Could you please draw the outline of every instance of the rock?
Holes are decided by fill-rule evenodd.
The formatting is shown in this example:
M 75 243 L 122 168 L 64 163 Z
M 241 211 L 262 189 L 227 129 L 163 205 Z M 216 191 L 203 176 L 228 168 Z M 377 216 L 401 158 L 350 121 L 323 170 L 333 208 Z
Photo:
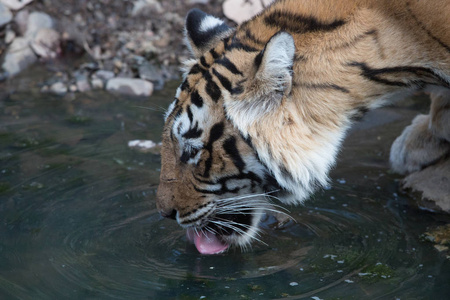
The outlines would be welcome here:
M 94 77 L 94 78 L 91 79 L 91 85 L 93 89 L 103 89 L 104 85 L 104 84 L 103 80 Z
M 8 44 L 13 43 L 11 42 L 15 39 L 16 35 L 14 31 L 9 29 L 8 29 L 5 34 L 5 43 Z
M 19 31 L 19 34 L 23 36 L 25 33 L 27 29 L 28 20 L 29 16 L 29 11 L 27 10 L 21 10 L 15 15 L 14 19 L 14 23 L 16 24 Z
M 88 76 L 86 73 L 77 71 L 74 75 L 75 76 L 77 89 L 80 92 L 86 92 L 91 90 L 91 86 L 90 85 Z
M 0 2 L 9 7 L 10 9 L 15 10 L 19 10 L 23 8 L 25 6 L 33 1 L 34 0 L 0 0 Z
M 5 56 L 4 61 L 2 67 L 4 71 L 8 72 L 10 76 L 14 76 L 26 68 L 30 65 L 37 61 L 37 57 L 29 46 L 28 39 L 20 37 L 14 40 L 10 46 Z
M 261 11 L 270 4 L 274 0 L 257 0 L 253 1 L 243 0 L 226 0 L 223 4 L 223 11 L 225 16 L 239 24 L 251 18 Z
M 140 78 L 149 81 L 151 81 L 154 85 L 155 90 L 161 90 L 164 86 L 164 80 L 161 69 L 153 64 L 147 61 L 145 61 L 139 66 L 138 70 Z
M 37 33 L 42 29 L 47 28 L 52 28 L 54 27 L 54 23 L 52 19 L 49 15 L 46 14 L 41 12 L 33 12 L 29 14 L 29 15 L 25 33 L 24 36 L 29 39 L 32 40 L 36 37 Z
M 4 26 L 4 25 L 9 23 L 11 21 L 13 16 L 10 10 L 5 5 L 0 2 L 0 27 Z
M 49 89 L 49 92 L 54 93 L 52 94 L 62 95 L 66 94 L 68 90 L 67 86 L 64 83 L 60 82 L 56 82 L 51 85 Z
M 422 199 L 420 206 L 428 209 L 444 211 L 450 213 L 450 159 L 448 159 L 430 166 L 420 171 L 408 175 L 403 181 L 403 189 L 410 189 L 414 192 L 420 192 L 422 195 Z
M 114 72 L 105 70 L 97 70 L 93 75 L 93 76 L 102 80 L 106 82 L 107 81 L 115 77 L 115 76 Z
M 60 44 L 60 37 L 59 33 L 55 30 L 51 28 L 41 28 L 37 33 L 35 37 L 31 42 L 30 45 L 36 54 L 44 59 L 51 59 L 56 58 L 57 55 L 61 53 Z
M 107 90 L 111 92 L 116 92 L 122 94 L 147 97 L 151 95 L 153 91 L 153 83 L 149 82 L 142 79 L 126 78 L 115 78 L 108 80 L 106 87 Z
M 134 2 L 134 5 L 131 14 L 132 16 L 145 15 L 149 15 L 152 13 L 156 13 L 161 14 L 163 11 L 161 4 L 158 1 L 154 0 L 138 0 Z

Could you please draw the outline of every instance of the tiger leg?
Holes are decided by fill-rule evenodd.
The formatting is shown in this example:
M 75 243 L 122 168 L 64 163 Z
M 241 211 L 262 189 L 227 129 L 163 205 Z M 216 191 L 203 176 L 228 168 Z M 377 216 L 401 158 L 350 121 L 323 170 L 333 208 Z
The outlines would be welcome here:
M 431 103 L 430 114 L 426 115 L 419 115 L 414 118 L 411 125 L 407 126 L 402 133 L 394 142 L 391 148 L 390 157 L 391 166 L 394 171 L 401 174 L 410 173 L 420 170 L 436 162 L 443 157 L 450 154 L 450 90 L 446 89 L 441 89 L 431 92 Z

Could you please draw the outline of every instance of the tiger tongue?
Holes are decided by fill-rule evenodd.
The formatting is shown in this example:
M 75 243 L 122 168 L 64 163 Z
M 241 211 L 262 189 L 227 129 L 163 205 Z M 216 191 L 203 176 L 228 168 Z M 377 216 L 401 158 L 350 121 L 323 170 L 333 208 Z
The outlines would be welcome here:
M 230 246 L 222 241 L 214 234 L 210 232 L 193 232 L 193 230 L 188 230 L 187 233 L 189 240 L 193 241 L 198 251 L 202 254 L 218 254 L 226 250 Z

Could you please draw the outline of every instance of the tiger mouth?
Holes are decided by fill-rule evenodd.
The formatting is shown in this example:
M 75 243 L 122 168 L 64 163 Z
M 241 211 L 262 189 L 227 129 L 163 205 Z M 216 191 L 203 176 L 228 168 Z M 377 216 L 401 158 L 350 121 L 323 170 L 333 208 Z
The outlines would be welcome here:
M 194 243 L 198 251 L 202 254 L 219 254 L 228 250 L 231 245 L 236 243 L 240 245 L 239 240 L 245 239 L 247 234 L 248 236 L 250 231 L 255 231 L 252 228 L 253 219 L 255 218 L 253 214 L 240 213 L 238 214 L 218 214 L 205 225 L 199 228 L 197 227 L 192 227 L 187 229 L 187 238 L 189 241 Z

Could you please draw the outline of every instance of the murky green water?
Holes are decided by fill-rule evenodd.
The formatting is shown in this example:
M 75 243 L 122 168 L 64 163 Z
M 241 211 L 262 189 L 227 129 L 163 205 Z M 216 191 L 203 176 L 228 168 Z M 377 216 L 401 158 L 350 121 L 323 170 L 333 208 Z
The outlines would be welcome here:
M 27 87 L 36 85 L 30 78 L 0 85 L 0 299 L 331 299 L 448 299 L 450 292 L 450 260 L 428 243 L 421 241 L 420 236 L 427 228 L 450 222 L 450 217 L 417 209 L 408 197 L 397 190 L 399 176 L 389 173 L 387 160 L 390 143 L 418 109 L 413 106 L 383 109 L 369 114 L 365 122 L 356 124 L 345 144 L 333 176 L 333 186 L 318 193 L 302 207 L 288 207 L 295 221 L 276 229 L 274 217 L 267 217 L 264 222 L 263 244 L 255 244 L 250 252 L 231 251 L 219 256 L 202 256 L 186 240 L 184 233 L 175 222 L 161 218 L 156 211 L 155 195 L 159 174 L 159 155 L 143 154 L 128 148 L 127 141 L 135 139 L 160 140 L 163 119 L 160 107 L 166 107 L 173 97 L 174 85 L 146 100 L 132 99 L 100 92 L 59 97 L 39 93 Z

